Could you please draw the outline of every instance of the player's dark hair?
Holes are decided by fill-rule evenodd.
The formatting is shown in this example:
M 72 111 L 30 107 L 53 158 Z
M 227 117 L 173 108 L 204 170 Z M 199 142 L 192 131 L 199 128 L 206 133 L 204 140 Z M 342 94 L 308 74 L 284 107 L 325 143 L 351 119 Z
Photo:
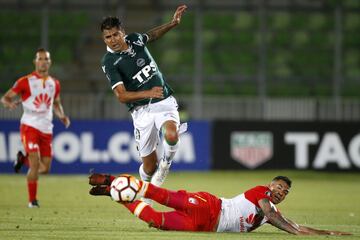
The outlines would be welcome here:
M 292 182 L 288 177 L 284 176 L 276 176 L 272 181 L 282 180 L 283 181 L 289 186 L 290 189 L 291 187 Z
M 50 52 L 48 50 L 42 47 L 40 47 L 36 50 L 35 54 L 34 59 L 36 59 L 37 54 L 41 52 L 48 53 L 46 52 Z
M 123 28 L 122 27 L 122 24 L 118 17 L 110 16 L 106 16 L 108 17 L 104 17 L 102 22 L 101 25 L 101 32 L 105 31 L 103 30 L 108 30 L 115 27 L 119 29 Z
M 39 52 L 48 52 L 48 50 L 44 49 L 46 48 L 41 47 L 37 49 L 35 53 L 37 54 Z

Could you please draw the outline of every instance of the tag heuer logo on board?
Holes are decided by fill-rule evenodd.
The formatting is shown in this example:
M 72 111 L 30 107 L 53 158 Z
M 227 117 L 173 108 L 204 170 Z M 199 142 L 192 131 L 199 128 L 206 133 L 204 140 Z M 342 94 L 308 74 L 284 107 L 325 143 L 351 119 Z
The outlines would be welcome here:
M 267 161 L 272 157 L 273 153 L 273 136 L 271 132 L 252 132 L 231 132 L 231 157 L 235 160 L 248 168 L 253 169 L 259 166 Z

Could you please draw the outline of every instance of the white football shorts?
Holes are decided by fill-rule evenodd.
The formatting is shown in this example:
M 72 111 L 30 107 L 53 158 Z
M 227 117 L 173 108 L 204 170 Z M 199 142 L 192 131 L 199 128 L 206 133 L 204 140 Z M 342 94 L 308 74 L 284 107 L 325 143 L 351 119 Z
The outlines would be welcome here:
M 153 152 L 156 148 L 160 141 L 159 132 L 163 124 L 167 121 L 171 120 L 176 122 L 179 128 L 180 120 L 178 110 L 178 105 L 176 100 L 173 96 L 169 96 L 169 97 L 161 101 L 152 104 L 148 104 L 137 108 L 130 112 L 133 120 L 134 130 L 134 134 L 140 156 L 141 157 L 147 156 Z

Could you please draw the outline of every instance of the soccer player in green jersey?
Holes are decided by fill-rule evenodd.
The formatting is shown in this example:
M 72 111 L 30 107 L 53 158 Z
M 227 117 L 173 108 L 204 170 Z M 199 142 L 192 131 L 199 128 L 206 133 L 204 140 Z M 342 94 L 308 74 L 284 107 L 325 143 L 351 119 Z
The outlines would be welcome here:
M 134 133 L 137 144 L 138 150 L 143 162 L 139 169 L 141 179 L 159 186 L 163 183 L 168 173 L 173 158 L 179 146 L 179 133 L 186 130 L 186 125 L 180 125 L 178 109 L 178 105 L 175 98 L 172 95 L 173 91 L 166 82 L 155 61 L 145 45 L 158 39 L 171 29 L 178 25 L 187 6 L 183 5 L 178 7 L 171 21 L 163 25 L 150 30 L 144 34 L 132 33 L 127 35 L 122 27 L 120 20 L 116 17 L 106 17 L 101 24 L 101 30 L 104 42 L 107 46 L 107 51 L 102 60 L 101 65 L 115 95 L 120 102 L 126 104 L 132 116 L 134 127 Z M 162 142 L 164 153 L 159 162 L 156 151 L 159 141 L 159 131 L 161 131 L 163 138 Z

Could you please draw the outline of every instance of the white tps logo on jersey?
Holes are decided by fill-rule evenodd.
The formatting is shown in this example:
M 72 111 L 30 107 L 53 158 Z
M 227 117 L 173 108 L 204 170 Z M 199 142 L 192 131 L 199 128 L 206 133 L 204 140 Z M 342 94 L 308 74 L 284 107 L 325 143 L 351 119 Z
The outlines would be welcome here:
M 231 135 L 231 155 L 233 159 L 247 167 L 253 169 L 259 166 L 267 161 L 272 157 L 273 153 L 273 136 L 271 132 L 233 132 Z
M 155 62 L 153 61 L 151 61 L 150 64 L 146 65 L 138 72 L 131 78 L 135 80 L 137 80 L 141 83 L 144 83 L 151 79 L 155 74 L 157 70 L 157 67 Z

